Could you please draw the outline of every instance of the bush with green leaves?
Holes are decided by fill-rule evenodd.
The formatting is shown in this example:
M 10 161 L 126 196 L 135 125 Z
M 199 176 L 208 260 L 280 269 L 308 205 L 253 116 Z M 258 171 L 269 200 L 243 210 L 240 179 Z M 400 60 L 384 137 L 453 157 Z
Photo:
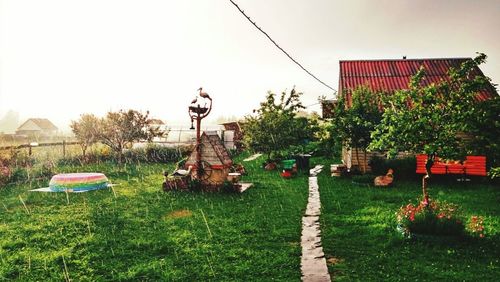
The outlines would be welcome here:
M 371 158 L 369 163 L 373 174 L 378 175 L 385 175 L 389 169 L 393 169 L 394 173 L 393 174 L 395 178 L 402 180 L 402 179 L 409 180 L 417 179 L 418 175 L 416 173 L 416 157 L 408 157 L 397 159 L 387 159 L 379 156 L 375 156 Z
M 367 86 L 356 88 L 349 96 L 348 93 L 341 93 L 333 111 L 334 118 L 332 120 L 330 128 L 331 132 L 330 134 L 337 141 L 333 143 L 343 144 L 347 149 L 362 150 L 366 159 L 362 162 L 359 158 L 359 154 L 356 154 L 358 164 L 366 164 L 368 161 L 366 158 L 367 147 L 372 140 L 371 134 L 377 125 L 380 123 L 382 115 L 380 108 L 380 93 L 373 92 Z M 367 168 L 365 165 L 361 165 L 362 172 L 366 172 Z
M 488 174 L 491 178 L 492 179 L 500 179 L 500 167 L 493 167 L 495 168 L 491 168 Z
M 302 94 L 292 89 L 289 94 L 282 92 L 278 100 L 275 93 L 268 92 L 265 101 L 261 103 L 256 115 L 250 115 L 245 117 L 245 121 L 243 125 L 244 137 L 243 141 L 246 147 L 253 151 L 263 153 L 267 155 L 268 159 L 277 158 L 287 153 L 286 151 L 292 146 L 301 146 L 314 139 L 314 134 L 317 124 L 304 117 L 298 117 L 297 114 L 300 109 L 304 108 L 299 99 Z

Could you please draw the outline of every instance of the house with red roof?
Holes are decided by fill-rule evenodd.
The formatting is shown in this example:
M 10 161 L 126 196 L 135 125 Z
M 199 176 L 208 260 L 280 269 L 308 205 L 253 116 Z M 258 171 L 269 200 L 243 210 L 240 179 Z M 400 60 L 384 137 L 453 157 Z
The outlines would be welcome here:
M 399 90 L 407 89 L 411 79 L 418 71 L 422 66 L 425 70 L 425 75 L 423 81 L 424 85 L 427 85 L 449 79 L 448 71 L 452 68 L 457 69 L 465 62 L 472 58 L 447 58 L 425 59 L 405 59 L 381 60 L 340 60 L 339 82 L 338 91 L 339 95 L 346 95 L 348 105 L 352 104 L 351 99 L 352 91 L 360 87 L 367 87 L 373 91 L 389 95 Z M 360 154 L 358 159 L 365 160 L 362 150 L 349 150 L 343 149 L 342 158 L 348 167 L 366 165 L 356 163 L 357 158 L 353 154 Z M 495 88 L 490 83 L 490 87 L 477 94 L 477 101 L 483 101 L 498 96 Z M 323 102 L 323 118 L 336 118 L 331 113 L 331 107 L 335 107 L 335 100 L 328 100 Z M 477 66 L 471 75 L 475 76 L 485 76 Z M 368 153 L 367 157 L 368 161 L 372 156 L 372 153 Z

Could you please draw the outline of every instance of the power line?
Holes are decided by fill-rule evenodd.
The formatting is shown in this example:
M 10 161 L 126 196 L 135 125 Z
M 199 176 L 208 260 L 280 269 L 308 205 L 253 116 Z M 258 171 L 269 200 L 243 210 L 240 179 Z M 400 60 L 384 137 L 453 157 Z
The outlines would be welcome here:
M 327 84 L 322 81 L 314 75 L 304 67 L 292 57 L 281 47 L 264 31 L 255 23 L 257 22 L 252 21 L 249 16 L 247 16 L 244 12 L 233 0 L 229 0 L 247 19 L 253 25 L 268 38 L 271 42 L 289 58 L 303 70 L 319 82 L 328 88 L 334 91 L 336 91 L 336 90 Z
M 320 102 L 318 102 L 305 106 L 304 107 L 304 108 L 308 108 L 312 106 L 314 106 L 320 104 Z

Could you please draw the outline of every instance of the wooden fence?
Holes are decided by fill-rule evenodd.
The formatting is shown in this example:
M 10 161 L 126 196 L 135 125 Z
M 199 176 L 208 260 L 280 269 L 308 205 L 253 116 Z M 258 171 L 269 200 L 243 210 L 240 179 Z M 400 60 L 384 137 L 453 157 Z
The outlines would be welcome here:
M 63 141 L 61 142 L 40 143 L 33 143 L 25 144 L 10 146 L 6 146 L 0 147 L 0 151 L 3 150 L 15 150 L 19 149 L 28 148 L 28 153 L 30 157 L 32 154 L 32 148 L 41 147 L 45 147 L 62 146 L 63 156 L 64 158 L 66 155 L 66 146 L 79 144 L 79 142 L 69 142 Z

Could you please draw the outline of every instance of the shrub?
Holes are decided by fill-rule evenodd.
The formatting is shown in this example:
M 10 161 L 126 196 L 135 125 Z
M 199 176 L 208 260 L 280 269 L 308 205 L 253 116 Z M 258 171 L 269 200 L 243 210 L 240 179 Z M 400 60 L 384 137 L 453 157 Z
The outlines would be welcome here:
M 191 151 L 189 147 L 185 146 L 180 146 L 175 148 L 159 146 L 155 145 L 150 145 L 146 147 L 147 160 L 150 162 L 164 163 L 177 161 L 182 158 L 188 156 Z
M 10 175 L 10 171 L 9 167 L 2 165 L 0 161 L 0 188 L 2 187 L 9 182 Z
M 11 183 L 24 182 L 28 180 L 29 178 L 29 174 L 27 169 L 22 167 L 15 167 L 12 171 L 9 181 Z
M 53 162 L 47 161 L 33 167 L 32 173 L 32 177 L 35 178 L 48 178 L 52 177 L 55 173 L 55 165 Z
M 459 213 L 458 206 L 456 205 L 438 201 L 433 201 L 428 204 L 422 201 L 417 205 L 410 203 L 406 206 L 402 206 L 396 214 L 398 225 L 402 228 L 404 233 L 408 236 L 412 234 L 440 235 L 455 236 L 462 236 L 464 233 L 465 227 Z
M 89 152 L 88 152 L 85 157 L 80 155 L 81 156 L 69 156 L 58 160 L 57 164 L 61 166 L 66 165 L 76 166 L 80 166 L 84 164 L 93 163 L 98 163 L 112 161 L 115 159 L 108 147 L 103 147 L 98 150 Z
M 135 149 L 130 149 L 124 152 L 123 155 L 123 159 L 125 163 L 144 163 L 148 161 L 146 150 L 145 148 L 133 148 Z M 117 159 L 119 158 L 114 158 Z
M 139 162 L 162 163 L 174 162 L 188 155 L 190 149 L 185 146 L 173 148 L 171 147 L 158 146 L 153 144 L 149 144 L 146 148 L 138 148 L 129 150 L 124 153 L 124 158 L 126 162 Z
M 409 157 L 398 159 L 387 159 L 375 156 L 370 160 L 369 164 L 371 167 L 372 173 L 376 175 L 385 175 L 391 167 L 394 171 L 394 177 L 397 177 L 399 179 L 408 179 L 406 180 L 414 179 L 418 179 L 418 175 L 416 173 L 416 157 Z
M 493 167 L 495 168 L 491 168 L 488 174 L 491 178 L 491 179 L 495 179 L 500 178 L 500 167 Z

